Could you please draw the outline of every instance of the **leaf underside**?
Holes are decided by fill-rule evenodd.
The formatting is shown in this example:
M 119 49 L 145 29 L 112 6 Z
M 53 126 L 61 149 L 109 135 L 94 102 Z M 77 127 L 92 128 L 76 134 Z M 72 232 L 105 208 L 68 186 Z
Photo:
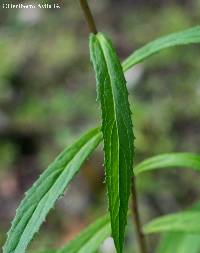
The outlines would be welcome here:
M 114 239 L 115 245 L 118 252 L 122 252 L 124 238 L 125 228 L 127 221 L 127 213 L 131 182 L 134 149 L 133 142 L 134 138 L 132 128 L 131 114 L 128 99 L 128 93 L 126 87 L 126 83 L 120 62 L 110 41 L 101 33 L 90 36 L 90 49 L 91 59 L 93 63 L 96 74 L 97 88 L 98 98 L 101 102 L 102 120 L 102 128 L 104 144 L 104 162 L 106 174 L 106 182 L 108 190 L 109 208 L 111 219 L 112 235 Z
M 13 220 L 11 228 L 8 234 L 7 240 L 3 248 L 3 253 L 24 253 L 29 243 L 35 234 L 39 229 L 40 226 L 44 221 L 48 213 L 55 203 L 58 198 L 63 194 L 67 186 L 79 170 L 83 163 L 97 146 L 102 139 L 99 129 L 94 129 L 84 135 L 74 144 L 70 147 L 64 150 L 39 178 L 25 195 L 16 213 L 15 219 Z

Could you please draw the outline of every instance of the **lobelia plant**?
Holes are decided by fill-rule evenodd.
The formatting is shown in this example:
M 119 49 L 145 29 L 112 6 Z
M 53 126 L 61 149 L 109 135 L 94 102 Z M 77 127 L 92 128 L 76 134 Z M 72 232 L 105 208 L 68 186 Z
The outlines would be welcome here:
M 189 153 L 178 153 L 162 154 L 145 160 L 139 164 L 133 166 L 134 158 L 134 138 L 130 108 L 128 100 L 128 94 L 124 72 L 156 53 L 166 48 L 200 42 L 200 26 L 192 28 L 166 36 L 149 43 L 132 54 L 121 64 L 110 40 L 102 33 L 97 32 L 93 18 L 86 0 L 79 0 L 91 32 L 89 39 L 90 56 L 95 70 L 97 87 L 97 96 L 101 106 L 102 127 L 91 130 L 60 154 L 25 194 L 25 196 L 17 210 L 5 243 L 3 247 L 3 253 L 24 253 L 28 245 L 38 230 L 58 198 L 63 195 L 69 184 L 79 171 L 82 165 L 103 139 L 104 146 L 104 163 L 109 204 L 109 213 L 97 220 L 61 249 L 46 251 L 56 253 L 92 253 L 96 251 L 104 240 L 109 236 L 113 237 L 117 253 L 123 253 L 123 249 L 130 193 L 132 197 L 132 213 L 139 246 L 141 253 L 147 253 L 148 249 L 143 235 L 154 233 L 164 232 L 156 252 L 161 253 L 198 253 L 200 249 L 200 226 L 198 222 L 200 215 L 200 208 L 199 204 L 188 210 L 155 219 L 142 227 L 140 220 L 137 199 L 137 193 L 135 179 L 142 173 L 153 170 L 169 168 L 187 168 L 200 171 L 200 155 Z

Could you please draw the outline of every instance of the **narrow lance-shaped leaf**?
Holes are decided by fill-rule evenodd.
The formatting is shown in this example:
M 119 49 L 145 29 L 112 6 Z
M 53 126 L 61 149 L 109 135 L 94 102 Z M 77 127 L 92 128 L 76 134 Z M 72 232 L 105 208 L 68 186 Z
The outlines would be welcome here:
M 96 252 L 105 239 L 109 237 L 111 235 L 111 231 L 110 216 L 106 214 L 91 224 L 78 234 L 75 238 L 70 241 L 69 241 L 67 245 L 59 249 L 49 250 L 45 250 L 38 252 L 34 252 L 37 253 L 92 253 Z
M 158 248 L 156 251 L 156 253 L 198 253 L 200 252 L 200 235 L 195 234 L 191 234 L 178 232 L 169 232 L 165 234 L 164 235 L 162 238 Z
M 156 253 L 175 253 L 173 252 L 180 253 L 189 253 L 187 252 L 194 253 L 199 253 L 200 251 L 200 235 L 198 234 L 193 234 L 182 232 L 172 232 L 170 231 L 162 235 L 161 239 L 157 248 Z M 197 202 L 189 210 L 194 211 L 200 211 L 200 202 Z
M 96 74 L 98 98 L 100 98 L 102 114 L 102 128 L 104 143 L 104 149 L 106 177 L 106 181 L 108 190 L 109 204 L 109 208 L 111 219 L 112 235 L 114 239 L 115 245 L 118 252 L 122 252 L 125 232 L 125 228 L 127 221 L 127 213 L 131 182 L 134 149 L 133 142 L 134 138 L 132 129 L 131 114 L 128 99 L 128 94 L 126 84 L 121 65 L 114 49 L 111 43 L 101 32 L 96 35 L 90 35 L 90 47 L 91 59 L 93 63 Z
M 49 250 L 36 251 L 32 251 L 29 253 L 56 253 L 56 250 L 54 249 L 55 250 L 51 249 Z
M 200 213 L 199 211 L 185 211 L 180 213 L 165 215 L 165 216 L 154 219 L 144 226 L 144 231 L 146 234 L 164 232 L 170 231 L 171 232 L 185 232 L 189 233 L 200 234 L 200 225 L 199 221 Z
M 123 70 L 126 71 L 135 65 L 149 57 L 154 54 L 164 49 L 171 47 L 185 45 L 195 43 L 200 43 L 200 26 L 199 26 L 188 29 L 179 32 L 173 33 L 164 37 L 162 37 L 151 42 L 139 49 L 134 52 L 123 62 L 122 67 L 123 65 Z
M 94 129 L 83 136 L 73 145 L 62 152 L 58 157 L 39 178 L 25 195 L 25 197 L 17 210 L 15 218 L 12 223 L 11 229 L 9 231 L 7 240 L 3 248 L 3 253 L 24 253 L 29 243 L 45 219 L 48 213 L 56 201 L 64 192 L 67 186 L 79 170 L 83 163 L 97 146 L 102 138 L 99 129 Z
M 199 235 L 186 233 L 186 232 L 177 232 L 180 228 L 180 223 L 182 218 L 182 224 L 184 224 L 185 217 L 180 214 L 175 214 L 171 216 L 171 225 L 168 220 L 166 222 L 166 216 L 156 219 L 155 222 L 153 221 L 146 225 L 145 230 L 148 234 L 149 233 L 154 230 L 154 232 L 163 232 L 163 230 L 169 230 L 169 232 L 165 233 L 160 242 L 156 253 L 185 253 L 189 252 L 194 253 L 198 253 L 200 249 L 200 244 Z M 168 154 L 163 154 L 152 157 L 145 160 L 135 166 L 134 171 L 136 175 L 146 172 L 159 169 L 170 168 L 190 168 L 196 170 L 200 170 L 200 157 L 198 154 L 188 153 L 172 153 Z M 191 210 L 195 212 L 200 210 L 200 206 L 198 202 Z M 174 220 L 174 216 L 179 218 L 177 219 Z M 178 226 L 176 222 L 180 222 Z M 181 228 L 182 231 L 185 228 Z M 167 222 L 167 227 L 165 226 Z
M 105 239 L 111 235 L 111 228 L 110 219 L 109 215 L 105 215 L 97 220 L 81 232 L 76 238 L 71 241 L 64 247 L 59 250 L 56 251 L 56 253 L 92 253 L 96 251 Z
M 134 170 L 135 174 L 136 175 L 153 170 L 161 169 L 166 168 L 176 168 L 174 167 L 181 168 L 190 168 L 195 170 L 200 171 L 200 155 L 191 153 L 170 153 L 168 154 L 163 154 L 152 157 L 147 159 L 135 166 Z

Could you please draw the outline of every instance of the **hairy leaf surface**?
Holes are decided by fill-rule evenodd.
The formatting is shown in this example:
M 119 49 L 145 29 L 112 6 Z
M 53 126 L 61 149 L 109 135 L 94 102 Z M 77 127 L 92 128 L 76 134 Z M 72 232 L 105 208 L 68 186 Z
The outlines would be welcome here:
M 74 144 L 70 147 L 64 150 L 39 178 L 25 195 L 25 197 L 18 208 L 10 230 L 8 234 L 8 237 L 3 249 L 3 253 L 24 253 L 26 248 L 36 232 L 37 232 L 40 226 L 44 221 L 48 213 L 56 201 L 64 192 L 67 186 L 79 170 L 84 161 L 87 159 L 90 154 L 97 146 L 103 137 L 98 129 L 94 129 L 83 136 Z
M 148 44 L 132 53 L 123 63 L 122 66 L 123 66 L 123 70 L 126 71 L 135 65 L 149 57 L 154 54 L 164 49 L 171 47 L 185 45 L 195 43 L 200 43 L 200 26 L 197 26 L 183 31 L 177 32 L 155 40 L 149 43 Z
M 127 221 L 127 213 L 131 182 L 134 149 L 133 142 L 134 139 L 132 127 L 131 114 L 128 99 L 128 94 L 125 80 L 121 65 L 114 49 L 110 41 L 101 33 L 90 36 L 90 47 L 91 59 L 93 63 L 96 74 L 98 99 L 100 98 L 102 114 L 102 128 L 104 143 L 104 162 L 106 173 L 106 182 L 108 190 L 109 204 L 109 208 L 111 219 L 112 235 L 114 239 L 115 245 L 118 252 L 122 252 L 124 238 L 125 228 Z
M 183 211 L 185 212 L 180 212 L 175 214 L 165 215 L 165 216 L 154 219 L 144 226 L 144 231 L 146 234 L 164 232 L 168 231 L 173 232 L 184 232 L 198 234 L 200 233 L 200 225 L 199 221 L 200 213 L 199 211 Z
M 153 170 L 167 168 L 172 168 L 176 167 L 181 168 L 189 168 L 200 171 L 200 155 L 191 153 L 171 153 L 167 154 L 164 154 L 152 157 L 147 159 L 135 166 L 134 171 L 135 175 L 137 175 L 141 173 Z

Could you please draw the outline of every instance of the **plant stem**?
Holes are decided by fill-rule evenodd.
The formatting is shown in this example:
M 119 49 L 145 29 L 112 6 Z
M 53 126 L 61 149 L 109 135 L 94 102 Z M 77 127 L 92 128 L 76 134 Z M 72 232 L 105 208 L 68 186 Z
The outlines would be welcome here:
M 137 193 L 135 180 L 136 180 L 134 176 L 133 175 L 132 182 L 132 207 L 133 217 L 134 223 L 136 227 L 136 232 L 141 253 L 147 253 L 147 248 L 144 235 L 142 231 L 142 228 L 139 213 L 138 206 Z
M 80 2 L 80 4 L 84 13 L 86 20 L 88 24 L 89 29 L 91 33 L 97 34 L 97 30 L 94 19 L 88 4 L 87 0 L 79 0 Z

